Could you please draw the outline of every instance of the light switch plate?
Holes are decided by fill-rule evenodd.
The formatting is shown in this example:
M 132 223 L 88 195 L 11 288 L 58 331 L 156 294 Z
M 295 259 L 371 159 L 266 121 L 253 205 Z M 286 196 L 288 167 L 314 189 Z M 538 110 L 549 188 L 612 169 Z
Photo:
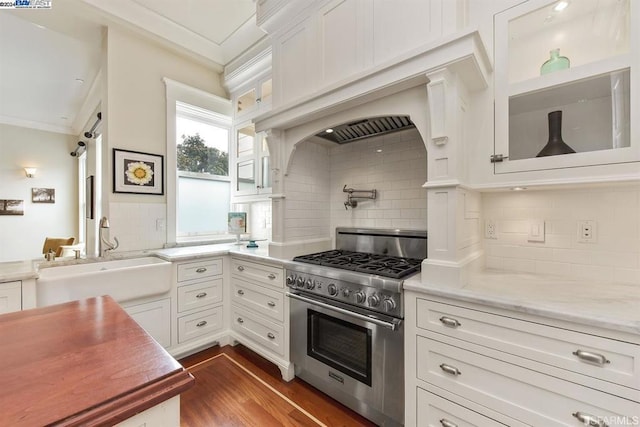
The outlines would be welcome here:
M 529 220 L 529 225 L 528 242 L 545 242 L 545 222 L 542 220 Z

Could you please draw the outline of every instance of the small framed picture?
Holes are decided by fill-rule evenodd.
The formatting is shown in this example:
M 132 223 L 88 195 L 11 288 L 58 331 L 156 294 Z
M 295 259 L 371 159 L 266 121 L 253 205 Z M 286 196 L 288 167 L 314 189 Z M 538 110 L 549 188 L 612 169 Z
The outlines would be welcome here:
M 246 233 L 246 220 L 247 216 L 246 212 L 228 212 L 228 232 L 231 234 L 239 234 Z
M 18 200 L 0 199 L 0 215 L 24 215 L 24 200 Z
M 32 188 L 32 203 L 55 203 L 55 189 L 51 188 Z
M 140 152 L 117 149 L 113 148 L 113 165 L 114 169 L 113 182 L 113 193 L 130 193 L 139 194 L 162 195 L 164 194 L 163 180 L 164 156 Z

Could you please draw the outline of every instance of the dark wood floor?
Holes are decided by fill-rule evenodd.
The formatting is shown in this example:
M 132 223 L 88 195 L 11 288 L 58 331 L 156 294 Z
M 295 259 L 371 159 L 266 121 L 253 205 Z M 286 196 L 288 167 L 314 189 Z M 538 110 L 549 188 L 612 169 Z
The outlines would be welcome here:
M 254 426 L 267 427 L 288 426 L 295 427 L 324 425 L 330 427 L 346 426 L 370 427 L 374 424 L 297 378 L 290 382 L 282 380 L 279 369 L 273 364 L 242 345 L 221 347 L 217 346 L 179 360 L 196 378 L 196 385 L 181 395 L 181 427 Z M 250 372 L 244 371 L 236 365 L 234 361 Z M 221 352 L 230 357 L 233 361 L 225 356 L 220 356 Z

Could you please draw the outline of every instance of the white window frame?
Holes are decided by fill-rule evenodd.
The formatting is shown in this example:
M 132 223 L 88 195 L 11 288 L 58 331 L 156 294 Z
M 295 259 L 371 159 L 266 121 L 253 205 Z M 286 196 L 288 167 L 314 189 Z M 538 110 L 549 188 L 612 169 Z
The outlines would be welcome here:
M 177 169 L 176 124 L 177 103 L 186 104 L 216 113 L 218 116 L 212 124 L 229 128 L 229 137 L 232 133 L 232 120 L 233 112 L 231 100 L 223 98 L 165 77 L 163 81 L 166 88 L 166 136 L 167 140 L 166 159 L 166 182 L 167 186 L 166 197 L 167 201 L 166 246 L 173 246 L 178 243 L 177 234 L 177 211 L 178 189 L 177 182 L 178 176 Z M 194 115 L 200 116 L 202 109 L 199 113 L 197 108 L 190 109 Z M 194 239 L 188 239 L 191 243 Z

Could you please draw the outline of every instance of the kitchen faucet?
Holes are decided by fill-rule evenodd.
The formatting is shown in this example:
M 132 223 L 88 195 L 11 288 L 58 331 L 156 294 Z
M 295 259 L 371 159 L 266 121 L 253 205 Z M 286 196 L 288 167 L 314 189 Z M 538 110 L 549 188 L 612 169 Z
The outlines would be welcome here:
M 109 229 L 110 227 L 109 221 L 106 217 L 102 217 L 100 221 L 99 228 L 99 253 L 102 258 L 107 256 L 108 251 L 115 250 L 119 245 L 119 241 L 115 236 L 114 239 L 115 243 L 111 243 L 105 239 L 104 234 L 105 230 Z

